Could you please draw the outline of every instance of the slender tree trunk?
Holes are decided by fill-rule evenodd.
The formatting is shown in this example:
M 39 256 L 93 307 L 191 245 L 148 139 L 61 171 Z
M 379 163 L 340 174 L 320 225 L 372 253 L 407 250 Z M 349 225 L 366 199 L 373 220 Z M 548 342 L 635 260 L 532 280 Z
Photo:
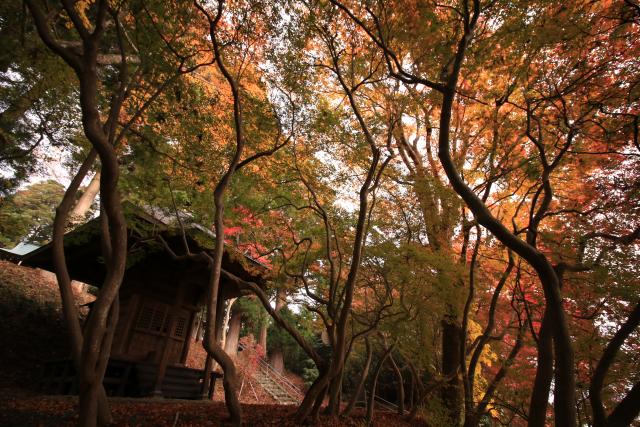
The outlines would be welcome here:
M 452 378 L 442 388 L 440 393 L 443 404 L 447 410 L 448 424 L 452 426 L 458 425 L 462 422 L 463 404 L 463 389 L 460 374 L 461 331 L 461 327 L 452 316 L 442 320 L 442 372 L 445 377 Z
M 471 36 L 469 32 L 461 42 L 455 64 L 456 76 L 448 84 L 447 90 L 443 94 L 443 102 L 441 112 L 438 156 L 453 188 L 461 196 L 480 224 L 489 230 L 496 238 L 523 258 L 534 268 L 541 282 L 547 307 L 550 311 L 554 327 L 553 341 L 556 360 L 556 393 L 563 397 L 561 401 L 557 400 L 555 409 L 556 425 L 571 427 L 576 425 L 574 354 L 568 325 L 562 303 L 559 279 L 548 259 L 539 251 L 512 233 L 491 213 L 487 207 L 467 185 L 462 179 L 451 157 L 449 137 L 450 132 L 452 108 L 456 93 L 457 76 L 464 57 L 464 52 Z
M 214 52 L 215 63 L 229 85 L 233 99 L 233 110 L 235 141 L 235 150 L 227 168 L 214 190 L 214 226 L 216 237 L 211 263 L 211 272 L 208 287 L 209 291 L 207 307 L 208 318 L 204 344 L 207 353 L 215 359 L 221 366 L 224 372 L 223 382 L 225 397 L 225 402 L 230 413 L 232 423 L 237 426 L 241 425 L 242 419 L 242 411 L 238 397 L 238 383 L 237 372 L 233 361 L 220 346 L 213 331 L 218 307 L 220 280 L 224 250 L 224 240 L 225 236 L 224 223 L 225 193 L 242 158 L 245 142 L 242 108 L 238 83 L 229 71 L 222 57 L 221 47 L 217 32 L 219 23 L 222 16 L 224 5 L 224 1 L 218 1 L 215 17 L 211 15 L 201 4 L 195 2 L 195 5 L 206 18 L 209 25 L 209 34 Z
M 84 178 L 95 162 L 97 155 L 96 151 L 92 150 L 82 164 L 67 189 L 60 204 L 57 208 L 53 226 L 52 247 L 52 255 L 54 268 L 61 297 L 63 314 L 66 326 L 69 331 L 70 346 L 72 358 L 77 374 L 81 368 L 81 355 L 83 343 L 83 335 L 79 320 L 78 310 L 71 286 L 71 279 L 67 267 L 64 249 L 64 237 L 69 211 L 72 205 L 79 187 Z M 103 387 L 98 395 L 98 424 L 103 425 L 110 424 L 112 417 Z
M 638 303 L 628 318 L 611 339 L 607 345 L 596 367 L 589 389 L 590 400 L 593 412 L 594 427 L 617 426 L 629 425 L 637 417 L 640 412 L 640 382 L 637 382 L 607 418 L 601 394 L 607 372 L 613 362 L 618 351 L 628 337 L 640 324 L 640 303 Z
M 398 391 L 398 415 L 402 417 L 405 411 L 405 400 L 404 381 L 402 373 L 395 360 L 392 354 L 390 354 L 389 359 L 391 363 L 397 378 L 398 384 L 397 393 Z
M 100 172 L 97 171 L 79 199 L 69 214 L 70 222 L 75 223 L 82 222 L 85 218 L 100 189 Z
M 215 258 L 210 279 L 210 295 L 207 308 L 208 317 L 207 320 L 207 326 L 203 343 L 208 355 L 214 359 L 221 367 L 224 373 L 223 380 L 224 393 L 226 406 L 229 411 L 231 421 L 234 426 L 240 426 L 242 418 L 242 411 L 237 393 L 238 387 L 238 381 L 236 368 L 231 358 L 220 345 L 216 332 L 218 302 L 219 284 L 222 255 L 222 249 L 223 241 L 219 237 L 216 241 L 216 247 L 220 241 L 219 256 L 217 259 L 217 264 Z
M 413 411 L 413 409 L 415 405 L 416 383 L 413 371 L 410 371 L 411 375 L 410 389 L 408 401 L 409 401 L 409 411 Z
M 550 389 L 553 378 L 553 346 L 551 318 L 549 310 L 545 309 L 542 323 L 538 334 L 537 351 L 537 365 L 534 383 L 529 409 L 529 414 L 528 427 L 542 427 L 546 426 L 547 411 Z
M 368 336 L 365 338 L 366 354 L 367 354 L 365 363 L 357 386 L 355 391 L 351 399 L 342 414 L 344 417 L 348 417 L 351 413 L 355 407 L 359 398 L 362 393 L 370 367 L 372 360 L 373 353 Z
M 201 392 L 201 399 L 210 399 L 209 392 L 211 385 L 211 375 L 213 368 L 213 361 L 211 357 L 207 354 L 205 358 L 205 364 L 203 370 L 204 375 L 203 380 Z
M 419 375 L 417 370 L 414 365 L 411 361 L 407 359 L 408 365 L 412 374 L 413 382 L 415 386 L 415 393 L 413 401 L 411 410 L 407 417 L 408 421 L 414 420 L 421 405 L 426 396 L 425 388 Z
M 100 347 L 95 351 L 96 357 L 95 363 L 90 359 L 95 365 L 82 364 L 79 380 L 80 391 L 79 398 L 80 425 L 84 427 L 99 425 L 108 425 L 108 423 L 104 423 L 103 405 L 107 403 L 105 391 L 103 385 L 103 381 L 109 359 L 112 342 L 119 315 L 119 302 L 116 297 L 111 307 L 107 324 Z
M 373 418 L 375 407 L 375 398 L 377 386 L 377 382 L 381 371 L 384 364 L 386 360 L 391 353 L 395 346 L 395 344 L 386 349 L 381 357 L 378 361 L 374 371 L 373 379 L 370 385 L 369 394 L 369 399 L 367 407 L 366 422 L 366 426 L 371 426 Z
M 348 321 L 351 315 L 354 292 L 366 243 L 366 237 L 368 230 L 368 221 L 370 217 L 369 198 L 370 193 L 376 189 L 379 183 L 378 178 L 393 156 L 389 156 L 381 163 L 381 150 L 376 146 L 376 142 L 367 125 L 354 97 L 354 88 L 345 82 L 340 70 L 337 57 L 334 50 L 329 47 L 332 54 L 333 70 L 338 81 L 349 101 L 352 111 L 358 122 L 363 135 L 369 146 L 371 153 L 371 159 L 366 176 L 359 190 L 359 208 L 349 269 L 341 294 L 342 303 L 336 317 L 335 327 L 333 331 L 333 341 L 332 358 L 327 373 L 327 378 L 322 380 L 322 389 L 334 380 L 333 385 L 330 390 L 330 400 L 336 402 L 339 398 L 340 388 L 337 383 L 346 363 L 346 355 L 347 347 L 346 338 Z M 298 421 L 304 420 L 308 415 L 308 408 L 304 401 L 297 413 Z M 337 286 L 337 281 L 332 280 L 332 286 Z M 328 225 L 325 216 L 325 227 Z M 338 301 L 333 301 L 334 305 Z

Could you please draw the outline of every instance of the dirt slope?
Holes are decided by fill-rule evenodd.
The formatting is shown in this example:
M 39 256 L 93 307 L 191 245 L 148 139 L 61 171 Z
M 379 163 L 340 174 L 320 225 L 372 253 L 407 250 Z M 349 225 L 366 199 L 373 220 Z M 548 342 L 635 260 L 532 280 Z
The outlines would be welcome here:
M 28 391 L 33 391 L 42 367 L 42 361 L 66 357 L 68 353 L 67 335 L 62 318 L 60 298 L 55 276 L 51 272 L 21 266 L 5 261 L 0 262 L 0 388 L 13 388 Z M 74 292 L 80 304 L 87 303 L 94 298 L 88 291 L 88 287 L 74 282 Z

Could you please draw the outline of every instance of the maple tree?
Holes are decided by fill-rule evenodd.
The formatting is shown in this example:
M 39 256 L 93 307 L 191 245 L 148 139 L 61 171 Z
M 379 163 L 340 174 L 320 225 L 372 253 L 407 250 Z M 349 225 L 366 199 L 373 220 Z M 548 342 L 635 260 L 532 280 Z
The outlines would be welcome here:
M 242 422 L 236 367 L 213 328 L 223 306 L 218 294 L 221 276 L 253 295 L 273 320 L 273 361 L 284 360 L 277 348 L 297 344 L 317 371 L 295 416 L 297 422 L 319 419 L 323 404 L 331 417 L 349 416 L 367 389 L 367 424 L 375 417 L 376 394 L 395 400 L 398 415 L 414 419 L 419 413 L 435 425 L 626 425 L 632 425 L 640 407 L 640 383 L 634 353 L 638 351 L 639 157 L 640 9 L 636 1 L 579 2 L 475 0 L 362 2 L 354 0 L 302 1 L 154 2 L 64 1 L 49 10 L 44 1 L 25 2 L 47 53 L 33 33 L 27 34 L 41 56 L 36 63 L 23 54 L 11 63 L 2 57 L 5 105 L 0 121 L 3 140 L 12 142 L 0 152 L 18 183 L 38 160 L 30 151 L 53 120 L 79 104 L 82 130 L 92 148 L 62 199 L 54 224 L 58 280 L 78 366 L 82 366 L 80 418 L 86 426 L 110 419 L 99 386 L 109 352 L 109 321 L 117 317 L 117 294 L 127 258 L 120 194 L 137 203 L 188 212 L 218 236 L 212 258 L 204 346 L 224 371 L 225 400 L 234 425 Z M 79 185 L 100 159 L 100 197 L 108 273 L 87 331 L 80 332 L 60 241 Z M 222 270 L 221 261 L 225 243 L 270 268 L 272 282 L 266 290 Z M 76 126 L 59 130 L 73 152 L 88 153 Z M 53 86 L 41 77 L 44 68 L 63 72 L 66 79 Z M 233 343 L 247 317 L 237 310 L 233 315 Z M 303 306 L 304 327 L 286 305 Z M 52 92 L 66 100 L 52 106 Z M 10 19 L 1 31 L 19 26 Z

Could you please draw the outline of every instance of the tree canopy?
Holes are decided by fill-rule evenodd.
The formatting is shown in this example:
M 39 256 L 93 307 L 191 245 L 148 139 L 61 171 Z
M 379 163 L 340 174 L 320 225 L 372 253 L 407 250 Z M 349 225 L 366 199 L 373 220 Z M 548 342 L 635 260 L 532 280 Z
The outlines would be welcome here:
M 122 228 L 122 199 L 187 215 L 217 233 L 207 314 L 214 321 L 220 277 L 239 281 L 219 266 L 225 242 L 269 267 L 272 281 L 267 291 L 247 282 L 240 285 L 258 297 L 243 309 L 253 314 L 258 303 L 271 315 L 273 341 L 306 364 L 295 369 L 314 371 L 297 416 L 300 422 L 317 417 L 326 396 L 330 415 L 348 414 L 366 386 L 369 397 L 378 389 L 395 399 L 401 416 L 422 415 L 431 425 L 632 425 L 640 410 L 640 371 L 636 355 L 640 349 L 640 245 L 640 6 L 636 0 L 591 2 L 454 0 L 450 1 L 261 0 L 215 1 L 28 1 L 0 5 L 0 110 L 0 246 L 24 239 L 44 241 L 42 230 L 51 230 L 54 243 L 60 241 L 82 181 L 89 172 L 100 170 L 100 202 L 108 273 L 89 326 L 74 342 L 77 363 L 82 364 L 80 414 L 85 425 L 105 421 L 97 387 L 104 372 L 99 356 L 109 353 L 109 324 L 126 264 L 126 232 Z M 42 144 L 62 147 L 73 179 L 62 198 L 62 186 L 52 181 L 17 189 L 41 164 L 53 161 L 35 148 Z M 235 369 L 208 330 L 204 348 L 225 369 L 225 394 L 234 423 L 241 423 Z M 67 276 L 62 252 L 56 267 L 62 293 Z M 299 307 L 299 311 L 271 307 L 274 298 Z M 73 322 L 72 301 L 67 301 L 68 322 Z

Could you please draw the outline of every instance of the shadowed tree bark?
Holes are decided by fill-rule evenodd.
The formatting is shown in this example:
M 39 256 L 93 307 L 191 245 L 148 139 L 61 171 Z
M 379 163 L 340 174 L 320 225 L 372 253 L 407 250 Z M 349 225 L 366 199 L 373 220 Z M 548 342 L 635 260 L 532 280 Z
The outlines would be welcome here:
M 84 426 L 105 425 L 109 420 L 109 412 L 104 397 L 102 382 L 108 361 L 119 309 L 118 294 L 124 273 L 127 254 L 127 227 L 118 190 L 119 168 L 116 147 L 131 126 L 170 83 L 182 73 L 182 62 L 175 74 L 153 90 L 150 95 L 121 127 L 118 122 L 123 105 L 134 82 L 130 76 L 120 11 L 111 8 L 109 1 L 99 0 L 92 4 L 87 16 L 82 17 L 74 2 L 64 0 L 53 13 L 51 7 L 36 0 L 26 0 L 26 5 L 32 16 L 39 36 L 50 50 L 63 59 L 76 74 L 79 84 L 79 100 L 83 131 L 92 147 L 91 153 L 72 182 L 57 213 L 54 226 L 53 253 L 66 321 L 71 333 L 72 355 L 77 364 L 80 393 L 80 424 Z M 104 258 L 106 274 L 83 331 L 79 332 L 75 304 L 70 288 L 70 278 L 65 264 L 63 237 L 70 209 L 80 184 L 97 157 L 101 160 L 100 194 L 101 198 L 101 216 L 102 254 Z M 120 59 L 113 67 L 114 73 L 109 77 L 113 86 L 106 105 L 99 98 L 105 88 L 104 75 L 98 68 L 100 55 L 108 30 L 113 32 Z M 63 40 L 58 40 L 55 18 L 61 15 L 68 16 L 70 27 L 80 40 L 75 44 L 81 49 L 72 48 Z
M 606 347 L 604 352 L 597 365 L 590 384 L 589 391 L 589 395 L 593 412 L 593 416 L 594 426 L 599 427 L 629 426 L 640 413 L 640 382 L 635 384 L 612 411 L 607 417 L 601 395 L 604 382 L 607 372 L 614 361 L 617 353 L 626 340 L 636 329 L 640 324 L 640 303 L 638 303 L 633 310 L 625 322 L 614 335 Z
M 395 347 L 396 343 L 394 343 L 387 348 L 384 348 L 384 351 L 377 363 L 375 368 L 373 372 L 373 377 L 371 383 L 369 387 L 369 398 L 367 406 L 366 421 L 367 426 L 371 426 L 375 407 L 375 399 L 378 379 L 383 366 L 385 362 Z
M 349 416 L 355 407 L 364 389 L 365 384 L 370 368 L 372 360 L 373 354 L 370 342 L 368 337 L 365 337 L 366 357 L 365 363 L 357 385 L 354 393 L 347 406 L 343 411 L 342 416 L 347 417 Z
M 97 56 L 105 29 L 105 24 L 110 10 L 106 1 L 99 1 L 96 6 L 96 15 L 93 28 L 87 28 L 71 2 L 63 2 L 63 6 L 82 42 L 83 54 L 78 56 L 60 44 L 51 33 L 48 20 L 35 0 L 30 0 L 27 4 L 36 24 L 39 35 L 50 49 L 61 57 L 76 73 L 80 86 L 80 103 L 84 133 L 102 162 L 103 175 L 100 188 L 103 209 L 102 214 L 104 223 L 102 239 L 106 264 L 106 276 L 85 327 L 80 356 L 79 377 L 80 399 L 80 421 L 82 425 L 92 426 L 105 421 L 103 414 L 98 421 L 98 402 L 102 393 L 102 382 L 110 350 L 114 327 L 118 313 L 117 294 L 124 274 L 127 246 L 126 225 L 117 188 L 119 170 L 114 146 L 116 123 L 125 95 L 125 87 L 129 79 L 126 60 L 121 63 L 119 71 L 119 87 L 114 94 L 106 123 L 102 121 L 98 105 L 98 93 L 99 79 L 97 71 Z M 68 206 L 63 211 L 58 224 L 66 219 L 68 211 Z M 116 14 L 114 20 L 119 27 Z
M 242 323 L 243 313 L 237 310 L 233 312 L 229 321 L 228 332 L 227 330 L 226 339 L 224 345 L 225 352 L 232 357 L 236 357 L 238 352 L 238 347 Z
M 280 373 L 284 372 L 284 357 L 283 352 L 281 348 L 273 348 L 270 352 L 269 358 L 269 362 L 276 371 Z M 280 312 L 286 305 L 286 295 L 284 291 L 278 289 L 276 298 L 275 311 Z

